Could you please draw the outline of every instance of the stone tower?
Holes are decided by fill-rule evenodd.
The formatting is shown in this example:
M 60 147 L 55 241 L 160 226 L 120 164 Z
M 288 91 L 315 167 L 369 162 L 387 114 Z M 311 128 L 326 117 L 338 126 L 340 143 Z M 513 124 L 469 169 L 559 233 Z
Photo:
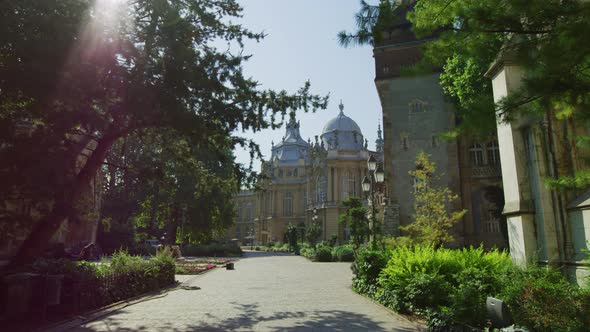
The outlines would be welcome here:
M 450 105 L 445 101 L 439 81 L 439 73 L 435 71 L 414 75 L 407 74 L 407 69 L 418 62 L 421 58 L 420 46 L 429 39 L 417 39 L 411 28 L 411 23 L 405 18 L 412 5 L 404 2 L 396 9 L 398 20 L 384 34 L 381 42 L 374 47 L 375 69 L 376 75 L 375 82 L 383 111 L 384 141 L 383 147 L 389 203 L 386 213 L 390 223 L 405 225 L 410 222 L 413 211 L 413 194 L 414 180 L 408 173 L 414 169 L 415 158 L 420 151 L 426 152 L 436 164 L 442 181 L 441 185 L 447 186 L 457 193 L 459 192 L 459 169 L 456 143 L 438 139 L 438 135 L 454 128 L 453 112 Z

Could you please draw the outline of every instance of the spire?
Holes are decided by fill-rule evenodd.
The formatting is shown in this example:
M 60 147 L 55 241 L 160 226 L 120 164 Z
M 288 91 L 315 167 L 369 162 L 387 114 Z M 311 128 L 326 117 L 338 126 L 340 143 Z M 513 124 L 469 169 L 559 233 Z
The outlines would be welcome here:
M 343 111 L 344 107 L 343 102 L 342 104 L 342 100 L 340 100 L 339 108 L 340 112 L 339 115 L 344 115 Z
M 378 137 L 375 142 L 376 150 L 379 153 L 383 153 L 384 149 L 384 141 L 382 137 L 382 132 L 381 127 L 379 122 L 378 127 Z
M 291 112 L 289 121 L 286 125 L 286 129 L 285 134 L 283 138 L 283 142 L 295 143 L 299 143 L 304 145 L 308 144 L 301 138 L 299 129 L 300 127 L 300 121 L 297 121 L 293 112 L 292 114 Z

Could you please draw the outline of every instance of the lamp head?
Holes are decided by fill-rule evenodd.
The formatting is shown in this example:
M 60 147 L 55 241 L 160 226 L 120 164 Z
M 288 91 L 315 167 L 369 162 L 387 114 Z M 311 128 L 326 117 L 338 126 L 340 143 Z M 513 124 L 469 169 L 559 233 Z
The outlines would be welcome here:
M 382 183 L 384 180 L 384 171 L 382 166 L 380 165 L 379 165 L 375 173 L 375 178 L 377 183 Z
M 375 171 L 377 164 L 377 162 L 374 156 L 372 155 L 371 155 L 368 160 L 367 163 L 368 168 L 371 172 Z
M 370 191 L 371 183 L 367 176 L 365 176 L 362 182 L 362 187 L 363 191 L 367 193 L 368 192 Z

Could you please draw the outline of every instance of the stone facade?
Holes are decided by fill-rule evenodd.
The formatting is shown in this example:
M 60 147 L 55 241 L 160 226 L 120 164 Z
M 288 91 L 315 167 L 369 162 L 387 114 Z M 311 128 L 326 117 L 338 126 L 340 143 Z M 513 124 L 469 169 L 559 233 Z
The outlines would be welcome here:
M 503 213 L 507 217 L 510 249 L 513 260 L 523 265 L 537 261 L 553 265 L 564 266 L 571 272 L 572 279 L 581 282 L 590 274 L 583 261 L 590 237 L 590 191 L 560 190 L 552 190 L 543 184 L 544 180 L 562 175 L 570 175 L 587 168 L 588 152 L 578 147 L 575 141 L 576 137 L 589 135 L 587 127 L 570 120 L 555 120 L 550 110 L 546 117 L 526 116 L 506 122 L 499 116 L 497 123 L 505 200 Z M 512 61 L 509 54 L 502 54 L 485 75 L 492 80 L 494 100 L 499 101 L 520 88 L 524 75 L 523 70 Z
M 405 73 L 421 59 L 420 45 L 432 38 L 419 39 L 415 37 L 405 16 L 409 7 L 399 6 L 398 11 L 398 21 L 383 34 L 382 42 L 374 46 L 375 70 L 376 74 L 375 83 L 382 106 L 384 130 L 384 159 L 388 192 L 390 203 L 385 212 L 394 228 L 411 223 L 414 203 L 413 194 L 414 180 L 408 173 L 414 169 L 416 156 L 421 151 L 425 151 L 436 164 L 438 173 L 441 177 L 439 185 L 445 186 L 461 196 L 455 207 L 468 210 L 467 214 L 454 230 L 455 246 L 478 245 L 482 243 L 487 247 L 507 245 L 502 232 L 502 217 L 500 213 L 503 204 L 498 143 L 494 136 L 480 142 L 464 138 L 453 140 L 443 140 L 440 135 L 455 128 L 455 120 L 452 106 L 445 98 L 439 82 L 439 74 L 436 70 L 422 73 Z M 399 234 L 398 230 L 393 229 L 392 234 Z
M 360 128 L 353 120 L 344 114 L 343 105 L 340 103 L 340 113 L 325 124 L 321 135 L 315 137 L 314 142 L 302 140 L 299 130 L 301 125 L 292 118 L 286 126 L 285 135 L 280 143 L 273 145 L 270 159 L 263 162 L 261 172 L 266 178 L 259 183 L 261 189 L 255 193 L 240 192 L 234 199 L 238 209 L 236 227 L 229 230 L 228 236 L 237 238 L 246 244 L 245 238 L 238 235 L 237 228 L 245 222 L 239 217 L 244 215 L 244 201 L 255 202 L 253 222 L 249 220 L 248 225 L 254 225 L 254 243 L 282 242 L 288 225 L 292 224 L 303 229 L 310 224 L 315 213 L 322 228 L 321 239 L 326 240 L 335 234 L 340 242 L 348 238 L 347 230 L 338 223 L 339 215 L 344 212 L 340 206 L 340 202 L 351 196 L 364 197 L 361 187 L 362 180 L 367 174 L 367 160 L 371 154 L 382 162 L 383 143 L 380 128 L 375 151 L 369 151 Z M 381 214 L 381 206 L 384 202 L 383 195 L 377 195 L 376 200 L 378 207 L 377 212 Z

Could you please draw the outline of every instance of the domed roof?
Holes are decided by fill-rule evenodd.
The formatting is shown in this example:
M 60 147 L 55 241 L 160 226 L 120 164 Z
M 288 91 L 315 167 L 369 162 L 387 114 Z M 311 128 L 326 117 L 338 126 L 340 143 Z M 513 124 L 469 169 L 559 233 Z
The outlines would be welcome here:
M 322 134 L 323 134 L 337 130 L 340 131 L 344 131 L 357 132 L 358 134 L 362 134 L 361 130 L 355 121 L 350 118 L 343 113 L 343 107 L 342 103 L 339 105 L 340 111 L 339 115 L 332 119 L 327 122 L 323 129 Z
M 343 114 L 343 108 L 342 101 L 339 106 L 340 112 L 338 116 L 327 122 L 323 129 L 321 137 L 322 141 L 328 150 L 353 151 L 359 151 L 364 149 L 363 143 L 364 139 L 360 128 L 355 121 Z

